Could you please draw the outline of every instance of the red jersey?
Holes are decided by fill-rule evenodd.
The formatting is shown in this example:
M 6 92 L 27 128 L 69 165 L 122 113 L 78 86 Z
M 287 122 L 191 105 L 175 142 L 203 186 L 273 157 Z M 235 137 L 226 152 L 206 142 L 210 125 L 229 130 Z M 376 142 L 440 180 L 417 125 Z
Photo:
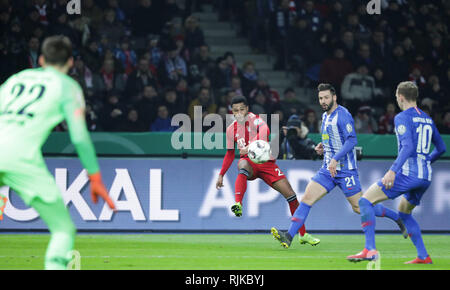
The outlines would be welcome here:
M 227 128 L 226 133 L 227 145 L 226 150 L 235 149 L 235 144 L 237 144 L 237 148 L 240 149 L 244 148 L 248 145 L 255 140 L 263 140 L 269 142 L 269 138 L 270 132 L 269 128 L 264 120 L 257 115 L 250 112 L 246 115 L 246 120 L 245 124 L 242 124 L 236 121 L 235 121 Z M 241 157 L 245 157 L 248 155 L 241 155 Z
M 237 148 L 240 149 L 244 148 L 249 145 L 252 141 L 256 140 L 260 140 L 269 141 L 270 130 L 265 121 L 258 116 L 250 112 L 246 115 L 246 121 L 244 125 L 236 121 L 229 125 L 226 132 L 227 147 L 226 145 L 227 152 L 224 158 L 220 175 L 224 175 L 229 168 L 235 156 L 235 144 L 237 144 Z M 239 156 L 242 158 L 247 158 L 248 160 L 247 154 Z

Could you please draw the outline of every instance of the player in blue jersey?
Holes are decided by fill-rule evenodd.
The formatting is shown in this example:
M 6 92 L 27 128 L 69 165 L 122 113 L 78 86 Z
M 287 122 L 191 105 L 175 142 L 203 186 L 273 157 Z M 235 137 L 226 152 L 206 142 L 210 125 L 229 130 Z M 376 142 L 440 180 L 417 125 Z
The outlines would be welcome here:
M 298 230 L 304 223 L 313 204 L 337 186 L 339 186 L 351 205 L 354 212 L 360 213 L 358 202 L 362 195 L 356 163 L 356 152 L 354 147 L 357 142 L 353 118 L 347 109 L 337 104 L 337 98 L 335 90 L 330 84 L 320 84 L 318 87 L 318 96 L 320 105 L 325 112 L 323 113 L 321 130 L 322 136 L 322 142 L 316 146 L 317 153 L 324 156 L 323 166 L 321 168 L 308 184 L 299 206 L 293 215 L 291 225 L 287 232 L 278 231 L 275 227 L 271 229 L 272 234 L 285 248 L 289 247 L 293 237 Z M 375 207 L 376 216 L 383 217 L 388 217 L 396 222 L 406 238 L 406 232 L 400 218 L 397 213 L 387 208 L 380 204 Z
M 379 255 L 375 245 L 375 228 L 374 207 L 384 200 L 397 198 L 402 195 L 398 210 L 401 219 L 405 225 L 410 238 L 417 250 L 418 257 L 406 264 L 431 264 L 432 261 L 427 252 L 422 239 L 420 227 L 412 215 L 412 210 L 419 204 L 421 199 L 431 182 L 432 171 L 431 164 L 435 161 L 446 151 L 446 147 L 432 119 L 424 112 L 417 107 L 418 88 L 414 83 L 408 81 L 399 84 L 396 91 L 397 102 L 402 112 L 396 115 L 394 122 L 398 145 L 398 156 L 393 164 L 381 180 L 374 184 L 367 190 L 359 201 L 361 212 L 361 221 L 366 241 L 364 250 L 357 254 L 347 257 L 348 261 L 356 262 L 364 260 L 376 260 Z M 431 143 L 436 147 L 431 151 Z

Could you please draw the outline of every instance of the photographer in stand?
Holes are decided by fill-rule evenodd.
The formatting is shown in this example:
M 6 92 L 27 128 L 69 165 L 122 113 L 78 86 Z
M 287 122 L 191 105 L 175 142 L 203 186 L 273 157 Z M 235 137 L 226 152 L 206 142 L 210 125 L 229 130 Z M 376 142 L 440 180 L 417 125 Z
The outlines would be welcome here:
M 315 148 L 316 144 L 309 138 L 307 138 L 309 131 L 307 127 L 303 123 L 301 119 L 296 115 L 292 115 L 287 122 L 287 126 L 283 126 L 282 130 L 285 137 L 284 138 L 281 145 L 279 159 L 310 159 L 315 160 L 318 158 L 318 154 L 316 153 Z

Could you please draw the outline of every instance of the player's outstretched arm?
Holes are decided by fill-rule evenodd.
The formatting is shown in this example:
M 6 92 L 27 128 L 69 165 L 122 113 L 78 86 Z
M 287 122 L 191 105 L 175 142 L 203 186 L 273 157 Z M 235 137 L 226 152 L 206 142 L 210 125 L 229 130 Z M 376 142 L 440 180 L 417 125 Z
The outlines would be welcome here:
M 73 91 L 79 94 L 76 97 L 72 96 L 64 98 L 61 106 L 68 128 L 71 141 L 75 148 L 83 166 L 87 171 L 91 184 L 91 197 L 94 203 L 98 203 L 98 195 L 105 200 L 111 209 L 115 209 L 114 202 L 109 198 L 108 193 L 102 181 L 99 167 L 94 147 L 91 140 L 87 129 L 84 112 L 84 102 L 81 91 L 75 87 Z
M 222 187 L 223 187 L 223 177 L 231 165 L 234 159 L 235 151 L 234 149 L 228 149 L 224 157 L 221 170 L 217 181 L 216 184 L 216 188 L 219 189 Z

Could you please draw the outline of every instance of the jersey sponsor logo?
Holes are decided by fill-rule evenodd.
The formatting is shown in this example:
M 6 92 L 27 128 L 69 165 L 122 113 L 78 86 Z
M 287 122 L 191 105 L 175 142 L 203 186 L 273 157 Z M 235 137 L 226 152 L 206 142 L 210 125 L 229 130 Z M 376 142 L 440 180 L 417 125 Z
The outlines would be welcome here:
M 329 142 L 329 135 L 325 133 L 323 133 L 322 136 L 322 141 L 324 144 L 328 144 Z
M 401 135 L 403 135 L 406 131 L 406 127 L 403 125 L 399 125 L 397 128 L 397 133 Z

